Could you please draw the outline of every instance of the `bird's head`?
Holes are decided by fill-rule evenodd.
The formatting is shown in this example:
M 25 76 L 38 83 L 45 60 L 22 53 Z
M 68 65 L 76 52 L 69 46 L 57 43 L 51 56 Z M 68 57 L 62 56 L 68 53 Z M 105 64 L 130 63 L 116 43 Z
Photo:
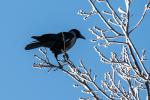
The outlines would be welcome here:
M 79 30 L 75 29 L 72 29 L 68 32 L 75 33 L 77 38 L 80 38 L 85 39 L 85 37 L 81 34 Z

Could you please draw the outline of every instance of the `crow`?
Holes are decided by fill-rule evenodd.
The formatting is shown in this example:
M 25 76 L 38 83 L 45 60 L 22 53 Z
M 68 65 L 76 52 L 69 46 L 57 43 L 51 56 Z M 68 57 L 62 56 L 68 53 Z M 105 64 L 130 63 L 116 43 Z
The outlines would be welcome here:
M 70 31 L 66 32 L 60 32 L 56 34 L 44 34 L 40 36 L 32 36 L 31 38 L 35 39 L 37 41 L 34 41 L 31 43 L 27 45 L 26 44 L 25 50 L 28 50 L 36 48 L 43 47 L 50 48 L 50 49 L 54 55 L 57 61 L 58 61 L 58 55 L 63 53 L 64 52 L 66 53 L 66 57 L 68 58 L 68 54 L 65 52 L 67 51 L 74 46 L 75 43 L 78 38 L 86 39 L 85 38 L 82 34 L 81 34 L 79 30 L 75 29 L 71 29 Z

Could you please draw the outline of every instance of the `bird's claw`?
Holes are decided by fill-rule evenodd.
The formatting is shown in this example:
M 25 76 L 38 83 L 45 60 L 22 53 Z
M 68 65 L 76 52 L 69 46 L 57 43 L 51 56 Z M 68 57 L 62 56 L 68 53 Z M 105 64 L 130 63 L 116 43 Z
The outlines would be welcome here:
M 68 60 L 69 58 L 68 54 L 66 52 L 63 56 L 64 60 Z

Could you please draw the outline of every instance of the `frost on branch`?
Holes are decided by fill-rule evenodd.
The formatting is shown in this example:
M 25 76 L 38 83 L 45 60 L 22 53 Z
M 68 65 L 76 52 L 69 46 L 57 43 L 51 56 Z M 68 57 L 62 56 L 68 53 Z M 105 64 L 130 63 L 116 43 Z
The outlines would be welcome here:
M 89 31 L 95 38 L 90 41 L 96 43 L 94 47 L 95 51 L 98 53 L 99 59 L 102 62 L 111 66 L 112 72 L 109 72 L 105 73 L 104 81 L 100 81 L 102 82 L 101 89 L 105 94 L 103 94 L 106 98 L 126 100 L 137 100 L 141 99 L 140 96 L 143 90 L 146 93 L 145 98 L 150 99 L 150 89 L 149 91 L 150 83 L 150 75 L 148 71 L 144 61 L 147 60 L 146 57 L 146 50 L 143 50 L 143 52 L 138 52 L 138 51 L 131 39 L 131 35 L 140 25 L 146 15 L 146 14 L 150 8 L 150 0 L 147 1 L 144 8 L 140 18 L 134 26 L 131 26 L 129 22 L 130 22 L 130 18 L 132 14 L 131 9 L 131 3 L 132 5 L 136 4 L 136 1 L 130 0 L 121 0 L 122 3 L 123 1 L 125 6 L 118 6 L 116 10 L 116 6 L 113 5 L 113 1 L 118 3 L 120 1 L 108 0 L 88 0 L 88 1 L 91 6 L 91 8 L 90 12 L 86 12 L 86 16 L 91 17 L 94 15 L 99 17 L 99 18 L 103 23 L 106 27 L 100 27 L 102 26 L 95 25 L 91 28 L 89 28 Z M 112 45 L 117 47 L 120 48 L 120 55 L 118 51 L 114 51 L 110 53 L 110 57 L 106 56 L 100 49 L 100 48 L 105 47 L 109 48 Z M 82 11 L 83 14 L 79 14 L 84 17 L 85 17 L 83 10 Z M 91 12 L 95 12 L 92 15 Z
M 33 64 L 33 67 L 36 68 L 48 68 L 49 70 L 49 71 L 53 69 L 55 70 L 59 70 L 58 69 L 62 71 L 73 79 L 78 83 L 76 84 L 74 84 L 73 87 L 78 88 L 82 87 L 82 88 L 81 92 L 88 95 L 91 95 L 86 98 L 80 98 L 80 100 L 89 100 L 89 98 L 92 99 L 99 100 L 100 97 L 98 96 L 97 91 L 98 91 L 106 95 L 107 96 L 103 90 L 99 87 L 96 84 L 97 78 L 97 74 L 93 75 L 91 69 L 87 69 L 84 64 L 82 60 L 80 60 L 80 66 L 75 66 L 73 62 L 69 59 L 63 58 L 63 59 L 59 61 L 60 65 L 60 66 L 52 64 L 50 61 L 49 57 L 47 55 L 47 51 L 44 47 L 44 49 L 40 49 L 38 50 L 42 53 L 42 57 L 38 56 L 40 55 L 35 55 L 35 57 L 39 60 L 38 62 L 40 63 Z M 109 95 L 108 98 L 110 98 Z M 93 85 L 92 87 L 90 86 Z

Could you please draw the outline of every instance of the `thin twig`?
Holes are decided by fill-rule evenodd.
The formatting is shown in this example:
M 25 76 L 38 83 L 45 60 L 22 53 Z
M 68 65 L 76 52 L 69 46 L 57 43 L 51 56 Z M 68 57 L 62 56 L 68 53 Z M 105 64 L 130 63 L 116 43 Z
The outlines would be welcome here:
M 144 9 L 143 13 L 140 19 L 134 27 L 134 28 L 129 31 L 129 35 L 131 33 L 140 25 L 144 18 L 147 12 L 147 7 L 149 7 L 150 5 L 150 0 L 148 0 L 148 2 Z
M 122 35 L 114 29 L 107 21 L 98 9 L 97 9 L 92 0 L 88 0 L 92 7 L 97 13 L 104 23 L 111 31 L 117 35 Z

